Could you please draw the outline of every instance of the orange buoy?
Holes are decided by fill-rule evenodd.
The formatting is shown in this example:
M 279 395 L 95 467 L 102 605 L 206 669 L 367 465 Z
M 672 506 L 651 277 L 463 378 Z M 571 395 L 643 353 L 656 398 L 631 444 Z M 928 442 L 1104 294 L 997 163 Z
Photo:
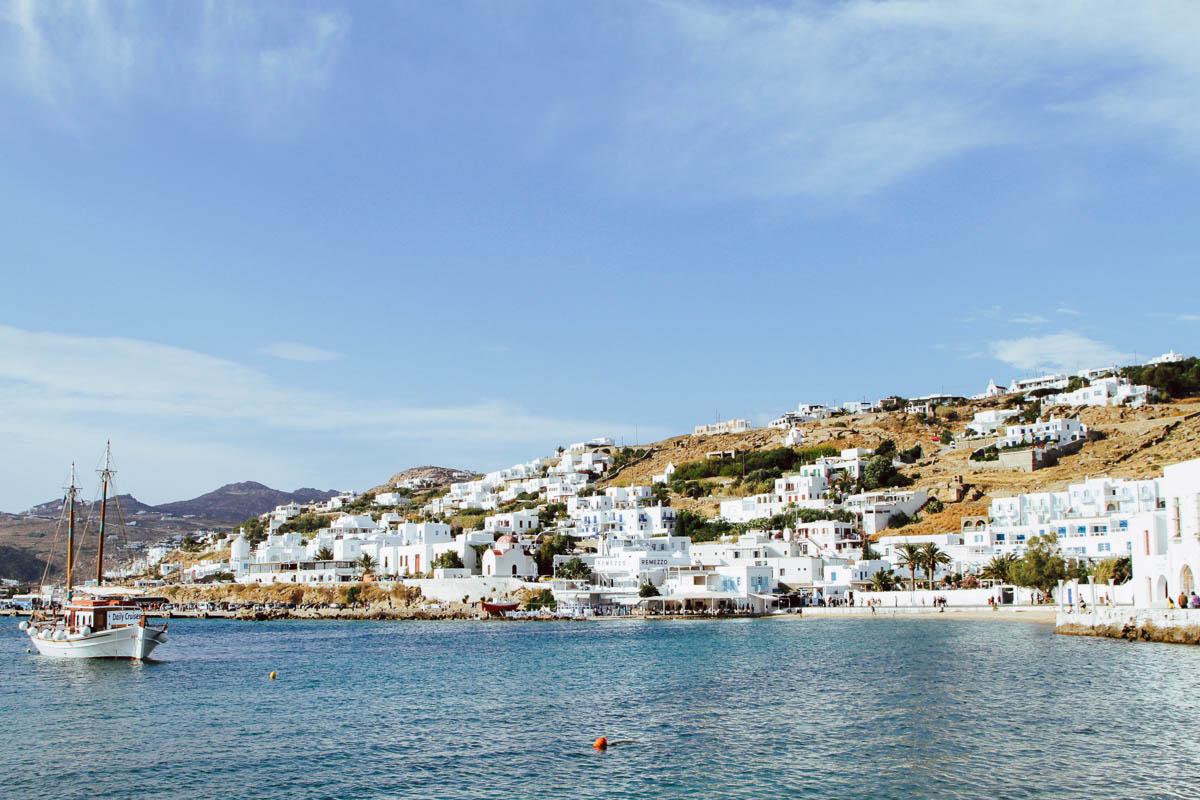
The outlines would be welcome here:
M 601 751 L 606 750 L 608 746 L 608 741 L 606 737 L 602 736 L 595 740 L 593 746 L 595 750 Z

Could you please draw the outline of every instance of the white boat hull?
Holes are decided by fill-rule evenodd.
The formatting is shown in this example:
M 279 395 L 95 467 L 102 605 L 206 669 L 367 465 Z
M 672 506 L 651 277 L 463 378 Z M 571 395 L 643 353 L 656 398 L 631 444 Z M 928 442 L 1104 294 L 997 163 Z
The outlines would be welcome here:
M 116 658 L 141 660 L 147 658 L 155 648 L 166 640 L 166 629 L 149 626 L 130 625 L 130 626 L 86 634 L 74 634 L 64 640 L 38 638 L 37 634 L 30 637 L 30 641 L 41 655 L 62 658 Z

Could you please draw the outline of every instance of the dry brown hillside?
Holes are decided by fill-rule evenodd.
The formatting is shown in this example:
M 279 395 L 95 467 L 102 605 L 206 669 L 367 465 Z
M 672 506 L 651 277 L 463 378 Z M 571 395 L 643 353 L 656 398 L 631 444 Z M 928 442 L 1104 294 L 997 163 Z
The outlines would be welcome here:
M 925 456 L 902 471 L 914 478 L 914 485 L 943 495 L 946 486 L 962 481 L 962 502 L 949 503 L 943 512 L 927 515 L 904 530 L 915 532 L 957 530 L 959 516 L 985 513 L 990 498 L 1030 491 L 1054 490 L 1090 476 L 1142 478 L 1160 474 L 1163 465 L 1200 457 L 1200 399 L 1133 408 L 1045 409 L 1046 414 L 1075 415 L 1104 438 L 1088 443 L 1080 453 L 1064 457 L 1058 465 L 1031 473 L 979 469 L 969 460 L 970 444 L 955 450 L 931 441 L 945 427 L 959 438 L 976 411 L 998 407 L 998 401 L 971 402 L 955 407 L 940 407 L 934 420 L 896 412 L 837 417 L 804 424 L 805 446 L 872 447 L 889 438 L 902 450 L 920 443 Z M 752 451 L 782 446 L 783 433 L 772 429 L 756 429 L 746 433 L 700 437 L 689 435 L 675 437 L 645 446 L 648 454 L 611 475 L 604 485 L 647 484 L 670 463 L 680 464 L 700 460 L 713 451 Z M 713 516 L 721 500 L 734 496 L 732 492 L 694 500 L 672 495 L 672 505 Z

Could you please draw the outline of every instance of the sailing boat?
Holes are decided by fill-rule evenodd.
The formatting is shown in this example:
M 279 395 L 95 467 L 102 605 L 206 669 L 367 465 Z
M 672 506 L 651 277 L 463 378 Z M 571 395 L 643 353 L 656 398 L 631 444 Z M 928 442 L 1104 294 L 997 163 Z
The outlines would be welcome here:
M 144 611 L 127 597 L 113 596 L 77 596 L 74 589 L 76 544 L 76 523 L 75 504 L 79 489 L 76 483 L 75 467 L 72 463 L 70 481 L 67 487 L 64 501 L 68 514 L 65 600 L 59 617 L 19 623 L 39 653 L 46 656 L 65 658 L 119 658 L 139 660 L 146 659 L 155 648 L 166 640 L 166 625 L 159 627 L 148 625 Z M 96 568 L 96 588 L 102 587 L 104 580 L 104 550 L 108 492 L 115 472 L 112 468 L 110 444 L 106 444 L 104 468 L 98 471 L 102 485 Z

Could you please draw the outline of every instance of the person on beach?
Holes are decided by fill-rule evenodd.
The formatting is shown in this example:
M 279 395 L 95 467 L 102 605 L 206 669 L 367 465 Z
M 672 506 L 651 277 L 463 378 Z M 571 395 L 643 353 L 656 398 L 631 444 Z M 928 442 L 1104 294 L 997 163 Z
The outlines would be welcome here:
M 1189 606 L 1194 609 L 1196 608 L 1200 608 L 1200 596 L 1194 590 L 1191 595 Z
M 1188 604 L 1189 600 L 1187 595 L 1185 592 L 1181 591 L 1178 598 L 1178 606 L 1180 609 L 1184 609 L 1188 608 Z

